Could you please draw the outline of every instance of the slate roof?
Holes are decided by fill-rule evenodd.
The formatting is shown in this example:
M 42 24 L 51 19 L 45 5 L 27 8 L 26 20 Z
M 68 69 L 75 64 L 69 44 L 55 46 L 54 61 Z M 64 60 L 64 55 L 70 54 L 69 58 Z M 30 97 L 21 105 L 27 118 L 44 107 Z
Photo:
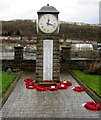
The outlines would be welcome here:
M 43 6 L 37 13 L 39 14 L 44 13 L 55 13 L 59 14 L 59 12 L 55 7 L 51 6 L 50 7 L 48 3 L 47 6 Z

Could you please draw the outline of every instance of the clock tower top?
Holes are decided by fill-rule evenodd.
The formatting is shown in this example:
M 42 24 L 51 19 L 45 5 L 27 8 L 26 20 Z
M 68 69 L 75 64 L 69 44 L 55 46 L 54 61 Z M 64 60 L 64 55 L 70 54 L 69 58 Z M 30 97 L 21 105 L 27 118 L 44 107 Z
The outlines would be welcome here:
M 59 12 L 55 7 L 51 6 L 50 7 L 48 3 L 47 6 L 44 6 L 37 12 L 38 16 L 37 33 L 40 34 L 54 34 L 52 33 L 56 34 L 59 33 L 59 23 L 58 16 Z
M 41 14 L 48 13 L 55 14 L 59 14 L 59 12 L 55 7 L 51 6 L 50 7 L 48 3 L 47 6 L 44 6 L 36 13 Z

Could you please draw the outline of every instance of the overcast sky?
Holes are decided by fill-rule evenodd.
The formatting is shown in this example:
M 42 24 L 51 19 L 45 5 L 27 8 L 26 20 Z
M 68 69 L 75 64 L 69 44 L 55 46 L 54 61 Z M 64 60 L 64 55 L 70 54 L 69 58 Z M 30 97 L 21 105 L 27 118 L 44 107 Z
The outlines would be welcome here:
M 6 20 L 23 19 L 33 19 L 31 20 L 37 19 L 37 11 L 42 7 L 47 5 L 48 3 L 50 6 L 54 6 L 59 12 L 60 10 L 59 18 L 61 21 L 74 22 L 82 22 L 86 23 L 93 24 L 99 23 L 99 3 L 101 0 L 0 0 L 0 20 Z

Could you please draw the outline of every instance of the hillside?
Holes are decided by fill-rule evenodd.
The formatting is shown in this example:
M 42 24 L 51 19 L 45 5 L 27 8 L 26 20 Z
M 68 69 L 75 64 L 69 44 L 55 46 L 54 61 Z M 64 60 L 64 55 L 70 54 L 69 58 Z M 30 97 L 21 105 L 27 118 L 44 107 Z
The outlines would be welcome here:
M 34 22 L 31 20 L 17 20 L 13 21 L 3 21 L 2 24 L 2 30 L 3 36 L 36 36 L 36 26 L 35 22 Z
M 101 38 L 101 27 L 95 26 L 91 26 L 88 24 L 78 25 L 74 23 L 75 24 L 70 24 L 66 22 L 62 22 L 61 24 L 60 22 L 60 38 L 66 39 L 70 38 L 68 39 L 77 39 L 88 40 L 92 40 L 100 42 Z M 36 30 L 36 22 L 34 22 L 31 20 L 14 20 L 12 21 L 3 21 L 2 24 L 2 35 L 5 36 L 35 36 L 37 35 Z

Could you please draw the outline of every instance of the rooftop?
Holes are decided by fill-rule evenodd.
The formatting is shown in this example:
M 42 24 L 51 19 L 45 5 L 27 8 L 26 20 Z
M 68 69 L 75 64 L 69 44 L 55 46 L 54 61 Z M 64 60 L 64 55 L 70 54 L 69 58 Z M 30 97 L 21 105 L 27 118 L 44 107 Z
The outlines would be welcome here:
M 50 7 L 48 3 L 47 6 L 43 6 L 37 13 L 39 14 L 40 13 L 55 13 L 59 14 L 59 12 L 55 7 L 51 6 Z

